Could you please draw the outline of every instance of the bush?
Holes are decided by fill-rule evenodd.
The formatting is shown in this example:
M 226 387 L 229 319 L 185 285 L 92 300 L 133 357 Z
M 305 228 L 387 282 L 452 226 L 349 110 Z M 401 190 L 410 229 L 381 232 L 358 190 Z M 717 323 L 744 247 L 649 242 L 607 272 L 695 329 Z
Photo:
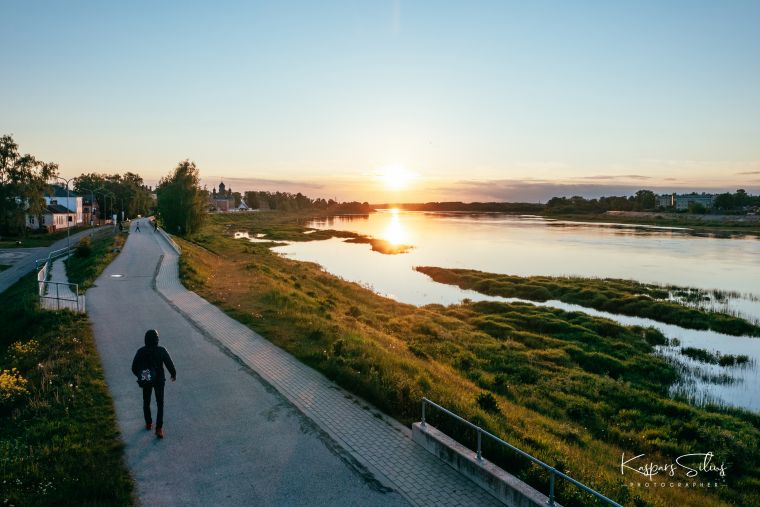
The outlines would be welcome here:
M 76 248 L 76 255 L 81 258 L 85 258 L 90 256 L 92 252 L 92 242 L 90 236 L 84 236 L 79 242 Z
M 484 392 L 477 395 L 476 401 L 479 407 L 487 412 L 494 413 L 499 413 L 499 406 L 497 401 L 493 394 L 489 392 Z
M 27 388 L 28 382 L 15 367 L 10 370 L 3 370 L 0 373 L 0 412 L 11 408 L 29 395 L 29 392 Z

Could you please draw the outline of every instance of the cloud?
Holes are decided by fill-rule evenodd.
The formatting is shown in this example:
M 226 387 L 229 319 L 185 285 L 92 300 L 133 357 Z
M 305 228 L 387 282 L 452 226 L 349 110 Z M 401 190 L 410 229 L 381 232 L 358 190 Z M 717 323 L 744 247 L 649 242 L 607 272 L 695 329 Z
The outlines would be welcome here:
M 467 180 L 441 185 L 436 188 L 431 189 L 437 200 L 476 201 L 545 202 L 553 197 L 561 197 L 580 196 L 588 198 L 594 198 L 616 195 L 629 196 L 644 188 L 660 193 L 669 193 L 673 192 L 682 193 L 695 191 L 720 193 L 733 190 L 728 188 L 687 185 L 683 184 L 669 185 L 648 185 L 644 186 L 623 183 L 561 182 L 543 179 L 529 180 L 485 180 L 477 181 Z M 748 188 L 748 192 L 754 192 Z
M 738 172 L 734 174 L 738 175 L 760 175 L 760 171 L 746 171 L 742 172 Z
M 201 178 L 202 183 L 210 187 L 217 187 L 220 181 L 224 182 L 227 188 L 231 188 L 236 191 L 244 192 L 250 190 L 276 191 L 291 192 L 305 192 L 323 189 L 325 185 L 314 182 L 282 179 L 226 177 L 211 176 Z
M 603 175 L 585 176 L 575 177 L 571 179 L 586 180 L 648 180 L 653 179 L 649 176 L 633 174 L 628 174 L 626 175 Z

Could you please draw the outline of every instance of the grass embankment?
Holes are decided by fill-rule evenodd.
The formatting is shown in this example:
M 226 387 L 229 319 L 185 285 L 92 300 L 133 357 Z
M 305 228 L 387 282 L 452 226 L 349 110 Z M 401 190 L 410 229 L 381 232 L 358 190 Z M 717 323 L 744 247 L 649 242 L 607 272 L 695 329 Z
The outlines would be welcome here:
M 298 262 L 273 254 L 265 244 L 232 239 L 233 232 L 265 233 L 269 237 L 295 236 L 304 241 L 331 236 L 329 230 L 303 235 L 303 214 L 263 213 L 254 215 L 215 215 L 200 234 L 181 243 L 180 273 L 186 285 L 306 363 L 404 423 L 420 419 L 420 399 L 425 395 L 626 505 L 757 505 L 753 492 L 760 486 L 760 417 L 741 410 L 713 407 L 700 408 L 668 398 L 667 390 L 678 374 L 664 359 L 652 354 L 653 345 L 666 340 L 658 331 L 623 327 L 607 320 L 526 304 L 478 303 L 418 308 L 383 298 L 366 289 L 326 273 L 315 264 Z M 723 486 L 717 489 L 627 488 L 627 481 L 642 478 L 620 475 L 621 452 L 629 456 L 644 453 L 656 462 L 670 463 L 680 454 L 709 451 L 732 466 Z M 549 490 L 547 476 L 538 469 L 487 444 L 484 454 L 545 492 Z M 567 506 L 594 505 L 591 499 L 559 480 L 557 484 L 561 502 Z M 431 422 L 473 446 L 475 435 L 430 411 Z
M 36 273 L 31 273 L 0 295 L 0 320 L 2 327 L 0 338 L 0 368 L 3 372 L 0 382 L 0 504 L 21 506 L 48 505 L 103 505 L 126 506 L 133 504 L 131 479 L 125 466 L 112 401 L 107 389 L 87 317 L 66 311 L 54 312 L 40 310 L 36 294 Z M 91 282 L 99 271 L 90 269 L 91 264 L 103 267 L 102 258 L 94 254 L 74 270 L 84 286 Z M 106 243 L 114 238 L 104 238 Z
M 127 237 L 125 233 L 120 233 L 115 235 L 97 236 L 93 239 L 84 238 L 78 243 L 74 254 L 65 261 L 67 274 L 69 282 L 78 284 L 81 291 L 87 290 L 98 276 L 112 261 L 123 247 Z
M 672 294 L 693 298 L 700 297 L 700 291 L 676 287 L 666 287 L 636 282 L 632 280 L 537 276 L 526 277 L 488 273 L 476 270 L 443 268 L 425 266 L 414 269 L 431 277 L 434 281 L 472 290 L 488 295 L 539 301 L 558 300 L 566 303 L 575 304 L 611 313 L 647 318 L 691 329 L 704 330 L 708 329 L 732 335 L 743 335 L 760 336 L 760 327 L 741 318 L 722 313 L 701 310 L 671 301 L 665 300 Z

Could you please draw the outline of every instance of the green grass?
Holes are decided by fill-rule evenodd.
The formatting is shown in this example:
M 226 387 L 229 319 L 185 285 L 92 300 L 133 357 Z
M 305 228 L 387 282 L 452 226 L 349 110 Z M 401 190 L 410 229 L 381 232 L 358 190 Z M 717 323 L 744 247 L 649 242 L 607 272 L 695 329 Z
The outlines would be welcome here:
M 121 250 L 126 240 L 126 233 L 119 233 L 115 235 L 97 236 L 91 243 L 91 250 L 88 256 L 83 257 L 78 252 L 69 257 L 65 262 L 67 275 L 69 282 L 78 284 L 81 291 L 87 290 L 102 271 L 118 254 L 115 249 Z
M 666 287 L 639 283 L 631 280 L 536 276 L 526 277 L 488 273 L 475 270 L 442 268 L 425 266 L 414 269 L 429 276 L 436 282 L 449 284 L 489 295 L 525 299 L 536 301 L 558 300 L 566 303 L 579 305 L 611 313 L 646 318 L 691 329 L 703 330 L 707 329 L 732 335 L 760 336 L 760 327 L 744 319 L 723 313 L 700 310 L 680 303 L 665 300 L 672 293 L 684 299 L 698 300 L 708 296 L 704 291 L 679 287 Z
M 425 395 L 626 505 L 758 505 L 758 499 L 751 493 L 760 486 L 760 416 L 741 410 L 711 406 L 699 407 L 668 397 L 668 389 L 679 373 L 661 357 L 653 354 L 653 347 L 666 341 L 657 330 L 622 326 L 607 320 L 535 305 L 480 302 L 446 307 L 435 305 L 419 308 L 381 297 L 364 288 L 326 273 L 315 264 L 298 262 L 273 254 L 266 245 L 231 239 L 234 231 L 264 232 L 274 237 L 293 236 L 305 241 L 318 233 L 303 235 L 304 214 L 273 213 L 240 216 L 216 215 L 198 235 L 181 242 L 180 274 L 185 284 L 228 313 L 319 371 L 405 424 L 420 419 L 420 400 Z M 732 467 L 723 487 L 716 490 L 656 489 L 628 490 L 616 466 L 622 455 L 643 454 L 668 463 L 681 454 L 710 450 Z M 549 490 L 546 473 L 487 443 L 484 455 L 543 491 Z M 432 412 L 428 420 L 468 445 L 474 445 L 475 434 Z M 595 505 L 590 498 L 561 482 L 557 484 L 560 501 L 567 506 Z
M 15 367 L 23 380 L 15 392 L 9 384 L 0 388 L 0 504 L 23 506 L 105 505 L 122 506 L 133 505 L 133 485 L 125 465 L 111 397 L 107 389 L 87 317 L 66 311 L 52 312 L 40 310 L 36 295 L 36 277 L 32 272 L 0 295 L 0 320 L 3 324 L 0 336 L 0 369 L 9 370 Z
M 59 240 L 67 237 L 67 232 L 65 229 L 50 233 L 32 232 L 24 236 L 3 236 L 0 240 L 0 248 L 25 248 L 44 247 L 49 246 Z M 70 233 L 73 234 L 89 228 L 89 225 L 72 228 Z

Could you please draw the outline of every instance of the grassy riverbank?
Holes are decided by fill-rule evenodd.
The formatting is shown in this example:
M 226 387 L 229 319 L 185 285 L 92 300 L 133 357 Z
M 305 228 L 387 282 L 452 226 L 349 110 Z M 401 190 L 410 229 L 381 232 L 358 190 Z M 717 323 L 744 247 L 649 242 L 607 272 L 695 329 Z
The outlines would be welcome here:
M 631 280 L 536 276 L 525 277 L 490 273 L 474 270 L 422 266 L 414 269 L 429 276 L 436 282 L 454 285 L 488 295 L 539 301 L 558 300 L 566 303 L 579 305 L 611 313 L 647 318 L 690 329 L 711 330 L 732 335 L 743 335 L 760 336 L 760 327 L 741 318 L 721 313 L 704 311 L 666 300 L 671 297 L 698 301 L 710 295 L 703 291 L 678 287 L 666 287 L 636 282 Z
M 429 397 L 627 505 L 751 505 L 758 502 L 751 492 L 760 486 L 760 417 L 744 411 L 714 407 L 699 408 L 667 397 L 667 389 L 678 373 L 651 350 L 665 339 L 658 331 L 623 327 L 607 320 L 525 304 L 479 303 L 418 308 L 381 297 L 360 286 L 332 276 L 311 263 L 301 263 L 273 254 L 265 244 L 232 239 L 235 231 L 305 241 L 330 237 L 329 230 L 303 235 L 307 214 L 270 213 L 214 215 L 201 233 L 182 242 L 181 275 L 186 285 L 289 352 L 406 424 L 419 419 L 421 396 Z M 718 489 L 630 488 L 620 471 L 620 458 L 643 453 L 657 462 L 671 462 L 682 453 L 714 451 L 716 460 L 730 462 L 731 469 Z M 548 485 L 546 474 L 512 456 L 487 447 L 484 454 L 545 492 Z M 593 505 L 591 499 L 558 482 L 560 498 L 565 505 Z M 432 423 L 472 444 L 473 435 L 432 414 Z
M 688 233 L 695 235 L 706 235 L 719 237 L 748 236 L 760 236 L 760 220 L 754 220 L 755 217 L 720 215 L 659 212 L 616 212 L 612 211 L 604 213 L 553 213 L 543 212 L 538 214 L 548 219 L 573 222 L 606 223 L 682 228 L 686 228 Z
M 125 466 L 112 401 L 107 389 L 87 317 L 66 311 L 54 312 L 40 310 L 37 299 L 35 273 L 31 273 L 0 295 L 0 320 L 2 327 L 0 338 L 0 368 L 3 372 L 0 384 L 0 504 L 21 506 L 34 505 L 102 505 L 125 506 L 133 504 L 131 479 Z M 94 254 L 74 271 L 86 285 L 105 267 L 101 256 Z M 111 237 L 103 239 L 104 244 L 114 241 Z

